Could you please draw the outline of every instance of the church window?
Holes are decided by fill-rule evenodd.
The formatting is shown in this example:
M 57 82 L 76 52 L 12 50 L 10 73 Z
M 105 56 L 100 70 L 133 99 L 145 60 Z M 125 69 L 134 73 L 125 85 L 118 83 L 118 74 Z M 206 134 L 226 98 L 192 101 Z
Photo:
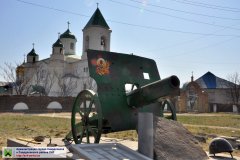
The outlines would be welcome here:
M 83 68 L 84 72 L 88 72 L 88 67 L 85 67 Z
M 74 50 L 74 43 L 71 43 L 70 45 L 70 49 Z
M 85 50 L 86 52 L 89 48 L 89 36 L 86 36 L 85 39 Z
M 104 36 L 101 36 L 101 44 L 100 42 L 101 48 L 102 50 L 106 50 L 106 40 Z

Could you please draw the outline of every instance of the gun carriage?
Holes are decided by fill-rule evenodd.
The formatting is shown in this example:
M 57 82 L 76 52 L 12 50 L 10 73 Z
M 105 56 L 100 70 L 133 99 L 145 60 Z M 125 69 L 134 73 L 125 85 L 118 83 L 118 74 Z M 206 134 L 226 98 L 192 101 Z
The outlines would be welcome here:
M 170 112 L 169 118 L 176 120 L 176 114 L 175 107 L 168 98 L 179 94 L 179 79 L 175 76 L 171 76 L 168 78 L 161 80 L 158 71 L 156 64 L 154 60 L 137 56 L 103 51 L 89 50 L 87 51 L 89 76 L 94 79 L 97 85 L 97 92 L 87 89 L 80 92 L 76 98 L 72 110 L 71 124 L 72 130 L 72 136 L 76 144 L 87 142 L 85 143 L 99 143 L 101 134 L 127 130 L 132 130 L 137 129 L 138 112 L 150 112 L 157 116 L 164 117 L 164 108 L 166 105 Z

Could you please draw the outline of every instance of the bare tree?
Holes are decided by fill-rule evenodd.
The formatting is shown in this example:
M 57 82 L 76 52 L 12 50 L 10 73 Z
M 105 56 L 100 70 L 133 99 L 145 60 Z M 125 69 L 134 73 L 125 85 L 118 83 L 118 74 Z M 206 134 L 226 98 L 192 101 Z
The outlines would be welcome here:
M 8 82 L 12 84 L 12 87 L 16 94 L 19 95 L 28 94 L 29 91 L 31 78 L 24 75 L 24 70 L 22 67 L 21 69 L 17 67 L 19 67 L 21 66 L 19 65 L 13 65 L 10 63 L 6 62 L 5 61 L 4 66 L 0 66 L 1 71 L 1 75 L 7 83 Z M 17 74 L 17 68 L 18 68 L 20 73 Z
M 59 96 L 63 96 L 63 97 L 67 96 L 71 96 L 74 92 L 74 91 L 77 87 L 77 78 L 72 74 L 65 74 L 67 75 L 57 74 L 55 71 L 55 75 L 57 79 L 57 81 L 59 88 Z
M 47 68 L 46 71 L 42 65 L 41 65 L 39 66 L 35 69 L 35 72 L 34 79 L 33 83 L 40 88 L 40 95 L 44 95 L 47 96 L 51 90 L 53 86 L 55 78 L 55 75 L 51 73 Z
M 96 92 L 97 90 L 97 86 L 96 82 L 93 78 L 89 77 L 87 78 L 83 81 L 83 85 L 85 87 L 82 89 L 88 89 L 92 90 Z
M 226 87 L 228 87 L 229 88 L 228 95 L 230 98 L 232 102 L 232 104 L 237 106 L 238 110 L 239 113 L 240 111 L 240 74 L 236 72 L 235 73 L 228 75 L 228 77 L 227 78 L 230 83 L 226 83 Z

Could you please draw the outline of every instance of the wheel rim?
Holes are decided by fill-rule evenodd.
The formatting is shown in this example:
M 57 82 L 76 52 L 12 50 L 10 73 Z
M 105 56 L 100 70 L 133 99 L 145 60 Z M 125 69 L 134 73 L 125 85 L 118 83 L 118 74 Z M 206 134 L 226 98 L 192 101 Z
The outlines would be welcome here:
M 97 94 L 90 90 L 82 90 L 78 95 L 75 100 L 72 111 L 71 124 L 72 128 L 72 132 L 73 138 L 76 144 L 85 143 L 99 143 L 101 135 L 102 129 L 102 114 L 99 100 Z
M 160 101 L 161 107 L 160 116 L 165 118 L 168 119 L 177 120 L 176 112 L 175 107 L 172 102 L 168 99 L 165 100 L 161 102 Z M 164 113 L 166 106 L 170 111 L 170 115 L 165 113 L 165 111 Z

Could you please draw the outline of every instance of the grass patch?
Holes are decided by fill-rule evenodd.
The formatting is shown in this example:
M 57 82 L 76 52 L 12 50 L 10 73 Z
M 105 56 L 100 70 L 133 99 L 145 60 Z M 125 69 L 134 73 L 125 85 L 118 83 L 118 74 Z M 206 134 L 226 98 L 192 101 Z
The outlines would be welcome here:
M 44 136 L 48 135 L 52 137 L 59 138 L 64 138 L 71 129 L 70 122 L 71 120 L 66 118 L 46 117 L 25 114 L 7 113 L 2 113 L 0 116 L 1 123 L 0 124 L 0 148 L 7 145 L 7 138 L 29 138 L 41 135 Z M 176 117 L 178 117 L 178 121 L 185 125 L 188 130 L 194 134 L 204 133 L 208 135 L 227 136 L 240 136 L 240 119 L 240 115 L 224 114 L 209 114 L 205 115 L 199 114 L 181 115 L 181 114 Z M 138 138 L 137 133 L 134 129 L 129 131 L 125 131 L 105 134 L 101 135 L 103 136 L 112 138 L 125 139 L 137 141 Z M 209 137 L 206 143 L 201 144 L 204 149 L 208 151 L 208 146 L 211 139 Z M 240 151 L 234 151 L 234 155 L 240 156 Z M 215 128 L 210 126 L 221 127 L 232 127 L 230 128 Z M 237 130 L 232 130 L 235 128 Z
M 214 128 L 210 128 L 206 126 L 207 127 L 191 126 L 187 126 L 183 125 L 193 134 L 199 134 L 203 133 L 209 135 L 225 136 L 229 136 L 238 137 L 240 136 L 240 131 L 232 131 L 228 129 L 224 129 L 220 128 L 221 129 L 217 128 L 219 129 Z
M 70 119 L 46 117 L 35 116 L 26 114 L 14 114 L 2 113 L 0 116 L 1 123 L 0 124 L 0 148 L 7 146 L 7 138 L 29 138 L 41 135 L 44 136 L 48 135 L 52 137 L 60 138 L 64 138 L 67 133 L 71 130 L 70 123 Z
M 226 114 L 219 114 L 207 115 L 205 116 L 200 114 L 192 115 L 184 115 L 178 114 L 177 117 L 178 121 L 179 121 L 184 124 L 201 125 L 211 126 L 228 127 L 239 128 L 240 130 L 240 115 Z

